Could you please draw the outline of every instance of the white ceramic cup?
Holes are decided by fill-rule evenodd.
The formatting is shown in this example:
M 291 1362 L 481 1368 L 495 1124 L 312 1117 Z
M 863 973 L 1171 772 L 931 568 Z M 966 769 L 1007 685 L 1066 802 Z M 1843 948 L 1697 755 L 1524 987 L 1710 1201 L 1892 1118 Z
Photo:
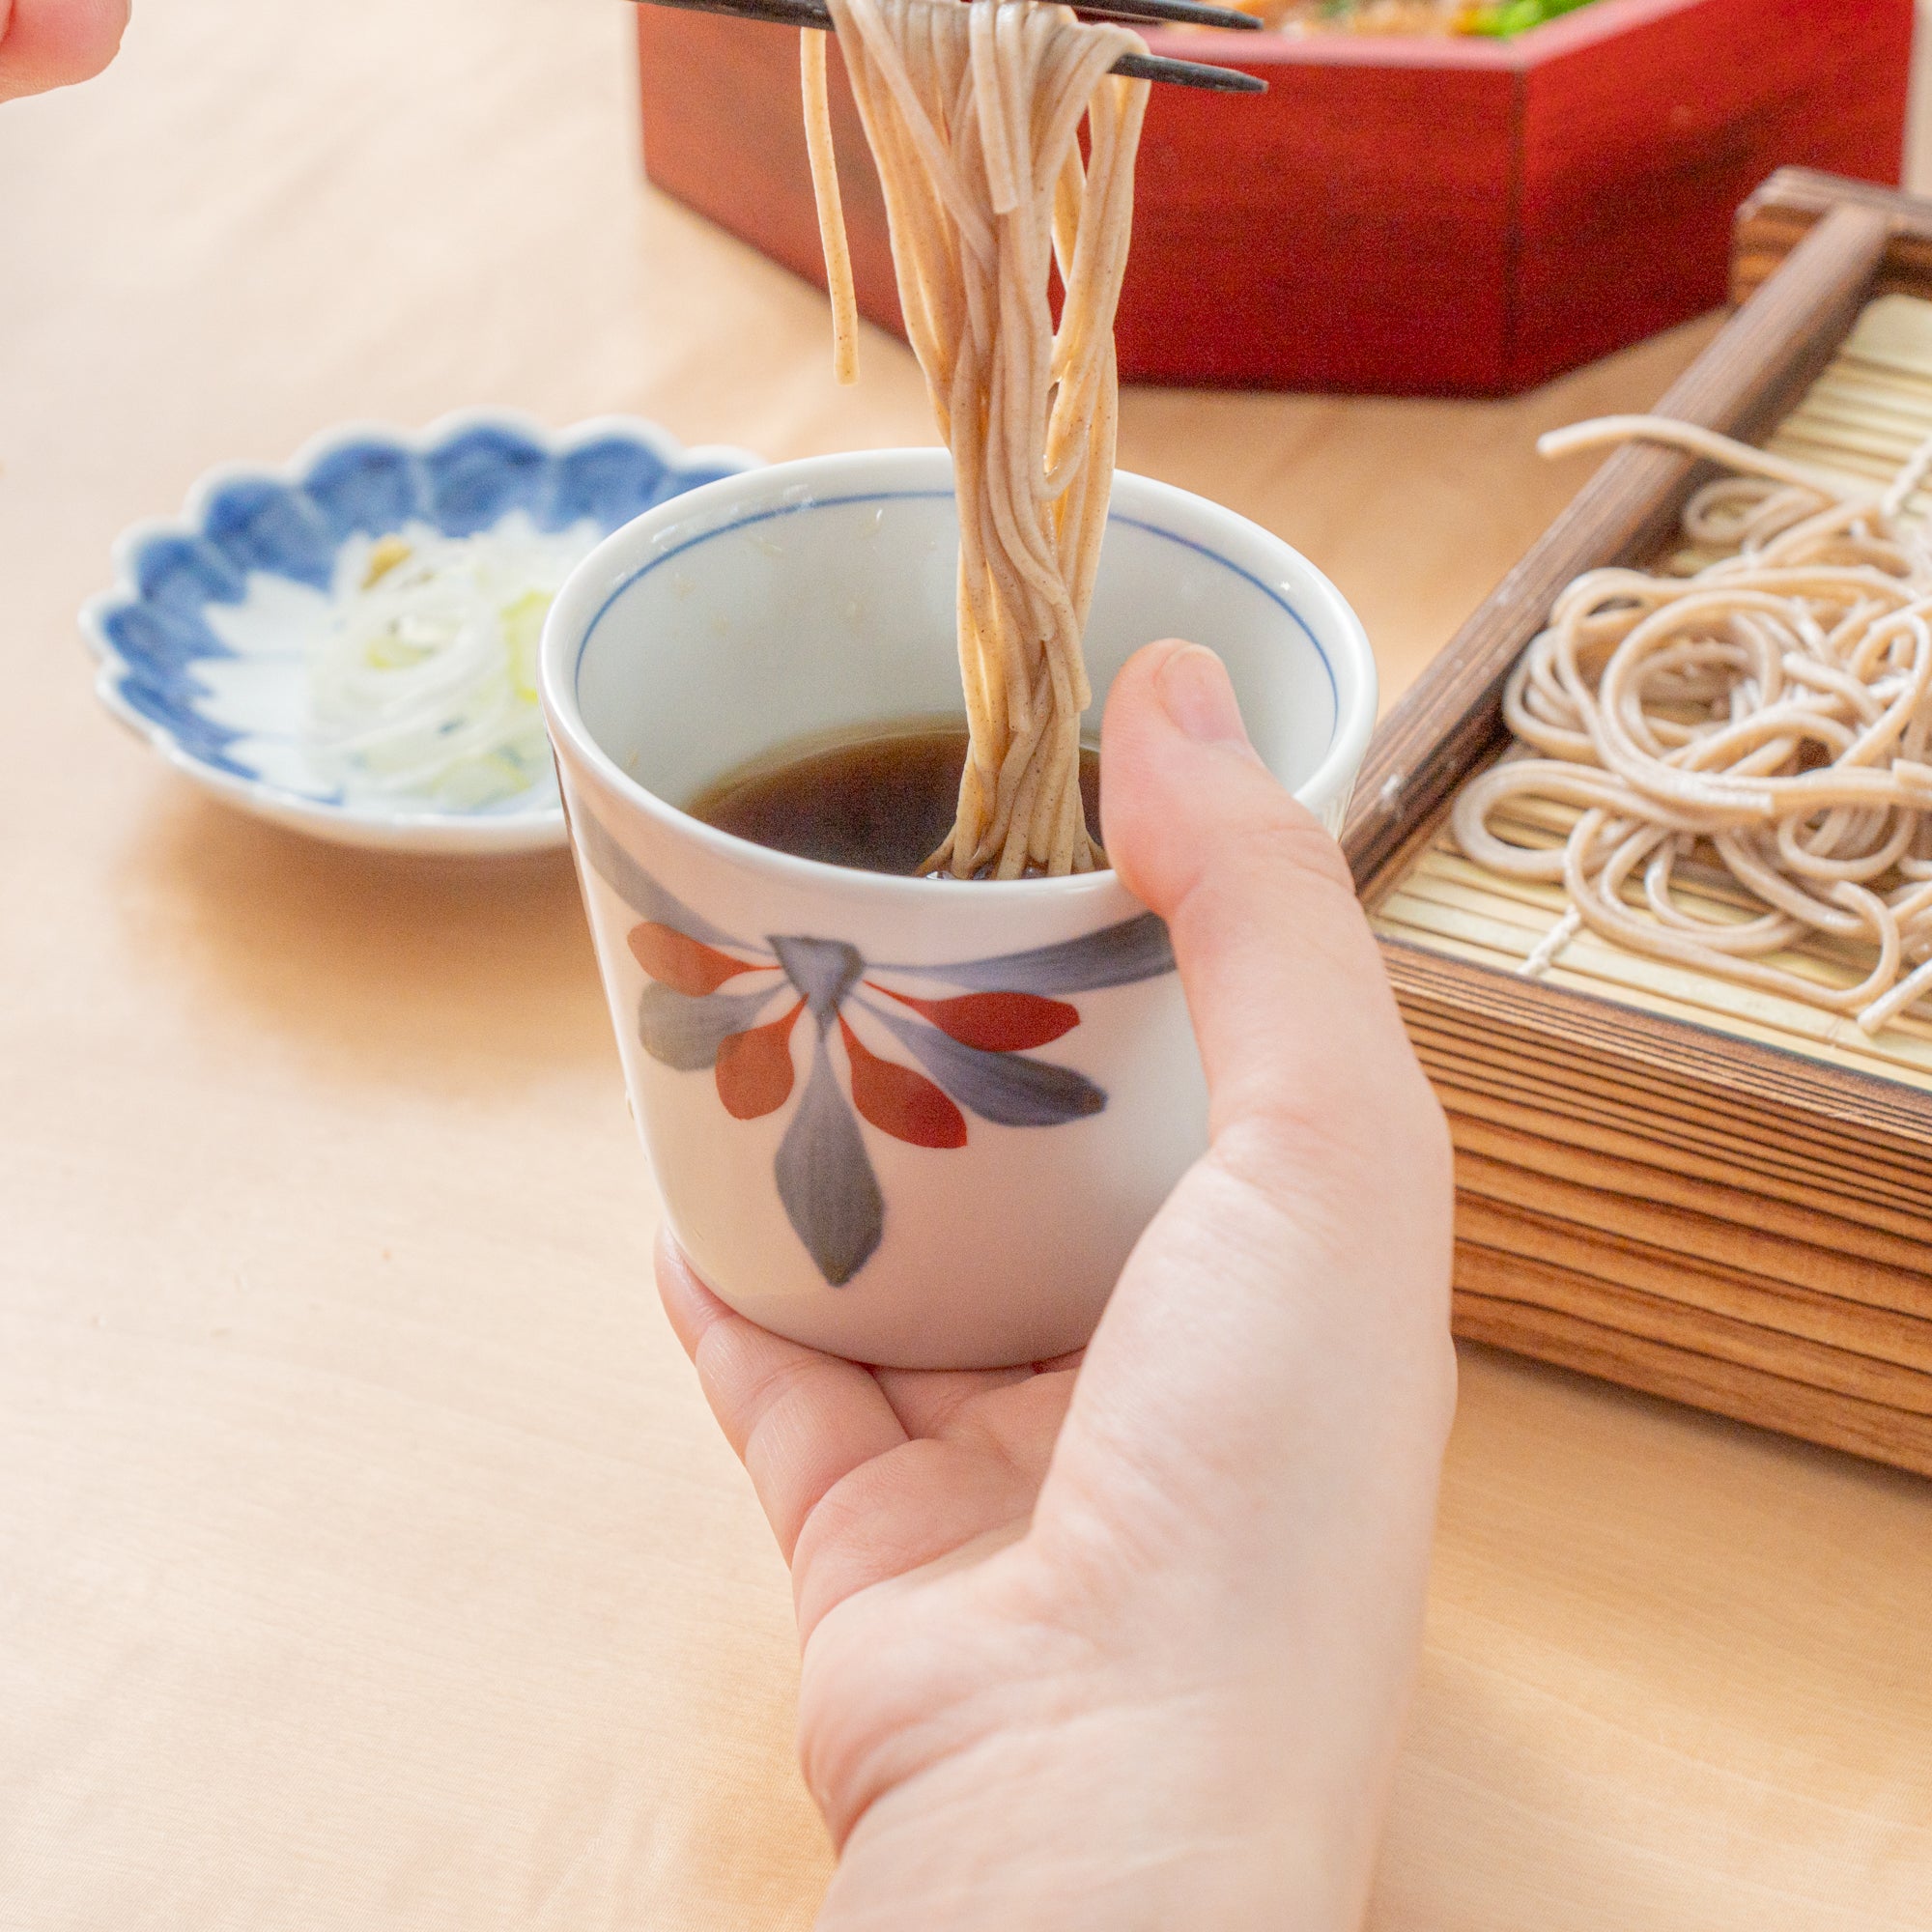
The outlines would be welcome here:
M 1206 1141 L 1206 1086 L 1164 928 L 1111 874 L 968 885 L 865 873 L 777 853 L 706 826 L 679 809 L 713 780 L 791 739 L 961 709 L 953 637 L 956 525 L 947 453 L 923 448 L 814 458 L 738 474 L 671 500 L 614 533 L 581 565 L 554 602 L 542 645 L 542 690 L 593 935 L 632 1102 L 674 1235 L 712 1290 L 753 1321 L 799 1341 L 877 1365 L 963 1368 L 1043 1360 L 1086 1342 L 1135 1238 Z M 1259 754 L 1330 828 L 1338 830 L 1377 710 L 1374 661 L 1360 623 L 1330 582 L 1286 544 L 1226 509 L 1146 478 L 1118 474 L 1086 645 L 1096 705 L 1133 650 L 1170 635 L 1208 643 L 1227 665 Z

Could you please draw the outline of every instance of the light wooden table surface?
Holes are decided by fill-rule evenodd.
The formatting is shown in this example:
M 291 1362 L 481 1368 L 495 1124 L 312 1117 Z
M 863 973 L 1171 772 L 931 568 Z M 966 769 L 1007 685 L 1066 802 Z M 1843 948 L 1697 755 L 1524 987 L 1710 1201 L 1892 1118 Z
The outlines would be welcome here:
M 807 1926 L 828 1857 L 791 1759 L 794 1642 L 783 1569 L 647 1288 L 655 1203 L 633 1139 L 573 880 L 562 861 L 461 870 L 335 853 L 233 816 L 171 777 L 94 707 L 72 611 L 104 579 L 109 538 L 222 458 L 277 459 L 349 415 L 414 422 L 474 401 L 522 405 L 555 422 L 617 409 L 779 456 L 930 437 L 905 352 L 868 335 L 858 393 L 834 390 L 819 298 L 639 185 L 616 0 L 179 0 L 141 11 L 118 69 L 85 91 L 0 109 L 0 1927 L 19 1932 L 338 1932 Z M 1423 1685 L 1373 1918 L 1385 1932 L 1745 1931 L 1932 1926 L 1932 1488 L 1498 1356 L 1470 1352 L 1448 1474 Z M 1505 406 L 1136 393 L 1124 403 L 1123 463 L 1221 497 L 1298 543 L 1354 598 L 1399 688 L 1576 484 L 1528 453 L 1541 426 L 1651 400 L 1708 334 L 1702 324 Z

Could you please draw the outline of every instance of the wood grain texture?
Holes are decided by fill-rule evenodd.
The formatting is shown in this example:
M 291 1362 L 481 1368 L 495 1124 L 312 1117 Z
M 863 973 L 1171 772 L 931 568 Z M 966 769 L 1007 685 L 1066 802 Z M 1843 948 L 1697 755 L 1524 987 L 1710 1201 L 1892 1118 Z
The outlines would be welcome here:
M 1669 1294 L 1651 1293 L 1590 1269 L 1565 1267 L 1560 1244 L 1556 1252 L 1506 1250 L 1510 1261 L 1565 1275 L 1561 1293 L 1548 1294 L 1548 1311 L 1598 1328 L 1607 1337 L 1627 1334 L 1639 1360 L 1658 1348 L 1712 1364 L 1712 1373 L 1734 1368 L 1808 1392 L 1811 1417 L 1824 1417 L 1828 1401 L 1840 1398 L 1856 1405 L 1860 1427 L 1868 1435 L 1890 1415 L 1895 1426 L 1889 1440 L 1917 1445 L 1932 1431 L 1926 1405 L 1932 1378 L 1910 1368 L 1804 1338 Z M 1482 1279 L 1465 1255 L 1459 1258 L 1459 1276 L 1466 1291 Z M 1471 1242 L 1466 1249 L 1476 1255 L 1495 1252 Z M 1743 1418 L 1766 1427 L 1766 1417 L 1747 1414 Z M 1833 1446 L 1851 1446 L 1841 1435 Z M 1885 1461 L 1883 1441 L 1876 1452 Z
M 1932 1475 L 1932 1422 L 1887 1400 L 1866 1400 L 1858 1392 L 1798 1380 L 1743 1358 L 1737 1331 L 1706 1339 L 1706 1349 L 1682 1346 L 1680 1321 L 1670 1303 L 1654 1299 L 1649 1310 L 1654 1332 L 1642 1332 L 1641 1298 L 1606 1292 L 1596 1278 L 1519 1254 L 1459 1243 L 1456 1319 L 1459 1334 L 1651 1393 L 1924 1475 Z
M 1730 300 L 1740 304 L 1752 296 L 1824 215 L 1848 202 L 1885 216 L 1891 234 L 1874 283 L 1874 293 L 1932 294 L 1932 217 L 1922 197 L 1802 167 L 1781 167 L 1740 204 L 1734 226 L 1730 271 Z
M 1529 1076 L 1518 1087 L 1534 1104 L 1496 1099 L 1496 1067 L 1525 1068 L 1512 1042 L 1465 1025 L 1445 1053 L 1442 1033 L 1410 1019 L 1418 1049 L 1446 1107 L 1458 1153 L 1458 1332 L 1693 1402 L 1707 1385 L 1724 1391 L 1717 1410 L 1923 1471 L 1932 1406 L 1932 1272 L 1927 1271 L 1926 1216 L 1873 1206 L 1864 1187 L 1837 1191 L 1840 1176 L 1786 1132 L 1776 1111 L 1727 1104 L 1704 1112 L 1697 1152 L 1687 1153 L 1682 1131 L 1657 1131 L 1657 1101 L 1642 1076 L 1575 1068 L 1567 1094 Z M 1538 1311 L 1533 1321 L 1482 1309 L 1468 1295 L 1527 1302 Z M 1668 1349 L 1672 1379 L 1660 1379 L 1658 1350 Z M 1856 1135 L 1838 1137 L 1846 1160 L 1856 1157 Z M 1842 1397 L 1848 1413 L 1833 1419 L 1829 1405 Z M 1897 1427 L 1880 1426 L 1886 1408 L 1897 1411 Z M 1502 1295 L 1498 1269 L 1516 1285 Z
M 1846 1348 L 1859 1350 L 1859 1335 L 1881 1332 L 1897 1338 L 1900 1352 L 1886 1357 L 1922 1368 L 1920 1328 L 1932 1321 L 1932 1279 L 1922 1248 L 1856 1240 L 1856 1223 L 1830 1209 L 1802 1208 L 1743 1187 L 1683 1175 L 1655 1159 L 1613 1154 L 1541 1139 L 1493 1121 L 1458 1120 L 1459 1187 L 1475 1200 L 1615 1242 L 1634 1242 L 1693 1269 L 1725 1271 L 1738 1280 L 1764 1284 L 1768 1296 L 1784 1288 L 1845 1304 Z M 1900 1318 L 1861 1329 L 1855 1317 L 1866 1309 Z M 1782 1319 L 1775 1306 L 1767 1306 L 1762 1325 L 1775 1328 Z M 1854 1237 L 1844 1246 L 1836 1239 L 1842 1230 Z
M 1836 1389 L 1918 1415 L 1932 1414 L 1932 1321 L 1871 1307 L 1861 1301 L 1748 1271 L 1725 1260 L 1700 1264 L 1687 1260 L 1684 1248 L 1666 1244 L 1680 1227 L 1662 1224 L 1656 1243 L 1546 1211 L 1549 1198 L 1539 1191 L 1530 1207 L 1490 1199 L 1467 1159 L 1460 1167 L 1459 1236 L 1465 1244 L 1567 1268 L 1599 1301 L 1570 1304 L 1570 1312 L 1588 1317 L 1601 1304 L 1603 1324 L 1827 1388 Z
M 1621 1004 L 1491 971 L 1398 943 L 1384 942 L 1383 956 L 1401 1000 L 1425 1019 L 1468 1018 L 1504 1052 L 1503 1040 L 1547 1045 L 1574 1065 L 1590 1065 L 1610 1084 L 1627 1083 L 1639 1092 L 1690 1096 L 1719 1120 L 1734 1121 L 1740 1094 L 1794 1131 L 1842 1145 L 1853 1135 L 1906 1169 L 1923 1172 L 1932 1136 L 1932 1107 L 1923 1095 L 1891 1080 L 1852 1075 L 1800 1056 L 1636 1011 Z
M 835 388 L 822 297 L 636 179 L 633 20 L 621 7 L 507 0 L 179 0 L 138 8 L 121 62 L 90 87 L 0 108 L 0 645 L 12 682 L 0 736 L 0 1926 L 43 1932 L 804 1932 L 830 1861 L 792 1757 L 795 1643 L 785 1572 L 647 1285 L 657 1208 L 632 1127 L 568 866 L 438 868 L 312 846 L 207 803 L 107 722 L 90 696 L 72 612 L 105 579 L 110 540 L 220 460 L 271 461 L 352 415 L 415 424 L 468 403 L 514 404 L 556 424 L 617 409 L 779 457 L 930 440 L 922 383 L 901 347 L 867 328 L 859 388 Z M 1932 1918 L 1932 1493 L 1918 1481 L 1473 1346 L 1447 1470 L 1424 1666 L 1371 1916 L 1373 1932 L 1918 1932 Z M 1559 508 L 1572 484 L 1528 452 L 1539 430 L 1653 399 L 1711 334 L 1701 324 L 1504 405 L 1128 391 L 1122 460 L 1251 515 L 1309 554 L 1361 611 L 1395 693 Z
M 1136 185 L 1136 235 L 1116 333 L 1126 381 L 1419 393 L 1511 393 L 1716 305 L 1724 297 L 1730 210 L 1772 167 L 1794 162 L 1895 182 L 1903 142 L 1913 0 L 1595 0 L 1592 6 L 1517 40 L 1249 35 L 1210 42 L 1188 32 L 1151 32 L 1156 51 L 1220 61 L 1266 78 L 1266 97 L 1235 99 L 1157 87 L 1150 103 Z M 638 20 L 645 157 L 658 184 L 812 281 L 823 281 L 798 111 L 795 35 L 644 6 Z M 882 201 L 842 79 L 834 74 L 835 116 L 861 308 L 882 326 L 897 327 Z
M 1490 1122 L 1534 1141 L 1543 1151 L 1576 1148 L 1591 1155 L 1636 1160 L 1691 1182 L 1702 1181 L 1797 1209 L 1803 1216 L 1833 1215 L 1830 1240 L 1834 1252 L 1859 1254 L 1912 1270 L 1924 1264 L 1921 1233 L 1928 1206 L 1913 1176 L 1873 1175 L 1848 1156 L 1846 1142 L 1808 1142 L 1781 1127 L 1776 1140 L 1750 1146 L 1739 1142 L 1730 1114 L 1687 1108 L 1648 1087 L 1637 1091 L 1563 1079 L 1564 1067 L 1534 1056 L 1485 1055 L 1486 1042 L 1457 1039 L 1411 1016 L 1410 1030 L 1440 1086 L 1453 1091 L 1455 1110 L 1470 1123 Z

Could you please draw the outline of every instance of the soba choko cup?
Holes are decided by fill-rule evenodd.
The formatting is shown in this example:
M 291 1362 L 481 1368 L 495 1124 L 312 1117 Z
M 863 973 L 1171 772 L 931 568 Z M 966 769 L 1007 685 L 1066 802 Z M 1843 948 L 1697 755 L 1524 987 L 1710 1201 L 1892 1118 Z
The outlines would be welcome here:
M 921 449 L 815 458 L 738 474 L 666 502 L 605 540 L 555 599 L 543 639 L 541 680 L 582 889 L 632 1104 L 674 1235 L 711 1289 L 755 1322 L 805 1343 L 876 1365 L 962 1368 L 1038 1361 L 1084 1344 L 1139 1233 L 1206 1143 L 1206 1088 L 1165 927 L 1110 874 L 968 884 L 869 874 L 784 855 L 709 827 L 679 808 L 716 779 L 788 741 L 961 710 L 953 635 L 956 525 L 947 453 Z M 1208 643 L 1226 663 L 1262 758 L 1331 829 L 1338 828 L 1377 709 L 1374 661 L 1358 619 L 1324 577 L 1270 533 L 1210 502 L 1136 475 L 1118 475 L 1086 644 L 1096 704 L 1134 649 L 1170 635 Z M 1282 1011 L 1282 1027 L 1320 1024 L 1320 1016 Z

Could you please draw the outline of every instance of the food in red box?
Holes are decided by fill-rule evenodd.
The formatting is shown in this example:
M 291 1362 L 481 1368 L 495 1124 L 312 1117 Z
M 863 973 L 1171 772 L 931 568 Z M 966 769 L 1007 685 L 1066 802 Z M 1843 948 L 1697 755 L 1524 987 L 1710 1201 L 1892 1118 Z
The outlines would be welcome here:
M 1254 14 L 1278 30 L 1293 35 L 1338 32 L 1406 36 L 1461 34 L 1507 38 L 1587 4 L 1589 0 L 1233 0 L 1243 11 Z

